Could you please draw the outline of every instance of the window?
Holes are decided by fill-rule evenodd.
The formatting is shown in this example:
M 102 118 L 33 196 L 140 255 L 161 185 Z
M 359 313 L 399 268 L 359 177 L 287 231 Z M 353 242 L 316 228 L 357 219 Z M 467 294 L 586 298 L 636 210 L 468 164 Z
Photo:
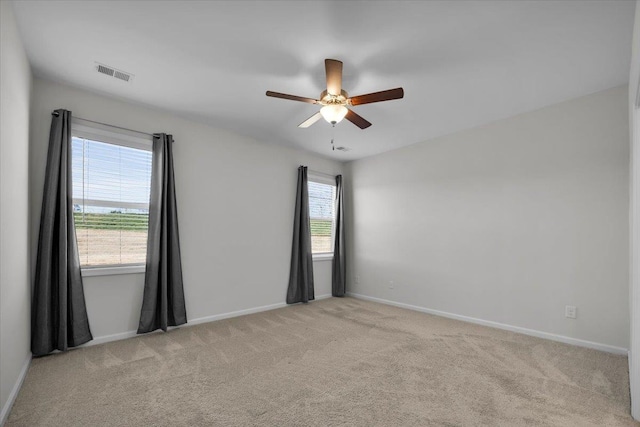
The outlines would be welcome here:
M 333 242 L 334 214 L 335 210 L 334 206 L 336 189 L 335 184 L 330 184 L 331 180 L 327 179 L 322 179 L 318 177 L 309 177 L 308 185 L 312 250 L 312 254 L 333 254 Z
M 84 120 L 74 119 L 72 127 L 72 178 L 73 210 L 81 267 L 97 267 L 135 265 L 145 264 L 146 258 L 151 170 L 151 137 L 145 138 L 125 132 L 114 132 L 111 127 L 85 124 Z

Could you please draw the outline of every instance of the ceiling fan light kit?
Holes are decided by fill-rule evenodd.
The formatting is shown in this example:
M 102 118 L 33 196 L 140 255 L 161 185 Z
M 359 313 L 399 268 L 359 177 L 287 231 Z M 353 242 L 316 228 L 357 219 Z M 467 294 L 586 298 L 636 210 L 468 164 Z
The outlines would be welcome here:
M 325 106 L 321 108 L 320 112 L 323 118 L 328 122 L 334 125 L 340 122 L 345 117 L 348 112 L 348 110 L 344 105 L 338 104 L 325 105 Z
M 301 128 L 307 128 L 322 118 L 334 126 L 345 118 L 361 129 L 366 129 L 372 124 L 347 107 L 371 103 L 403 98 L 404 92 L 402 88 L 393 89 L 352 97 L 350 99 L 348 93 L 342 89 L 342 72 L 343 62 L 332 59 L 325 59 L 325 65 L 327 89 L 321 93 L 319 99 L 308 98 L 271 91 L 266 92 L 266 96 L 296 101 L 322 105 L 320 111 L 303 122 L 298 126 Z

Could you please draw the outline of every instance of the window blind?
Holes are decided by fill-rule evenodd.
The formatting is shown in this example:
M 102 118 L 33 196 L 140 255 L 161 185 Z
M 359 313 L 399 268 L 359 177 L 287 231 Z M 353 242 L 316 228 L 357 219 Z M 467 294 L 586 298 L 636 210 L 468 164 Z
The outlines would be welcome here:
M 317 182 L 308 181 L 309 203 L 311 230 L 312 253 L 333 253 L 333 234 L 334 212 L 335 186 Z
M 144 264 L 146 260 L 151 168 L 151 150 L 130 147 L 121 142 L 113 143 L 98 141 L 80 136 L 74 135 L 72 139 L 72 160 L 73 208 L 81 265 L 85 267 L 136 264 Z

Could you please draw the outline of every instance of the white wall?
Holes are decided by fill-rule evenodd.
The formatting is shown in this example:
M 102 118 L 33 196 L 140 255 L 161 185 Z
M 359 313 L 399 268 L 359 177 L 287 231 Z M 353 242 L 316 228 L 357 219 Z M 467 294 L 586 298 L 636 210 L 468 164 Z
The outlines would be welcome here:
M 179 219 L 187 314 L 190 320 L 285 302 L 289 272 L 297 169 L 302 163 L 315 171 L 336 175 L 341 172 L 343 164 L 307 153 L 257 141 L 149 108 L 94 94 L 67 86 L 35 78 L 32 109 L 31 190 L 31 230 L 38 230 L 51 111 L 57 108 L 70 109 L 75 116 L 142 131 L 172 133 L 175 139 L 174 148 Z M 84 279 L 88 313 L 92 331 L 96 339 L 137 329 L 143 289 L 144 274 L 90 277 Z M 317 295 L 330 294 L 330 262 L 318 261 L 314 263 Z M 32 255 L 34 262 L 37 234 L 34 233 Z
M 630 180 L 631 184 L 630 193 L 631 200 L 630 221 L 631 226 L 630 241 L 630 272 L 631 276 L 630 287 L 631 332 L 629 361 L 630 367 L 630 383 L 632 406 L 632 414 L 635 419 L 640 420 L 640 128 L 640 114 L 637 109 L 637 99 L 640 80 L 640 2 L 636 2 L 633 39 L 631 57 L 631 63 L 628 100 L 630 122 L 631 168 Z
M 17 391 L 23 370 L 30 359 L 30 285 L 29 264 L 28 191 L 29 109 L 32 77 L 29 64 L 17 30 L 11 3 L 1 0 L 0 5 L 0 412 L 0 425 L 4 420 Z
M 351 183 L 348 197 L 350 218 L 349 292 L 446 312 L 618 347 L 618 352 L 629 347 L 628 268 L 629 150 L 628 139 L 627 86 L 615 88 L 472 129 L 354 162 L 348 166 Z M 564 317 L 565 304 L 578 306 L 576 321 Z M 389 289 L 389 281 L 394 281 L 394 289 Z

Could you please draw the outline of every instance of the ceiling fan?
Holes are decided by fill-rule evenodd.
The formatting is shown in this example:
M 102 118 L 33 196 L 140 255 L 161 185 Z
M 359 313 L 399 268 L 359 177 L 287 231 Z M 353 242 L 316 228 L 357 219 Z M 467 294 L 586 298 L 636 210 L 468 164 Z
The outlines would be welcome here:
M 371 123 L 347 107 L 403 98 L 404 92 L 402 88 L 397 88 L 358 96 L 350 97 L 346 91 L 342 89 L 342 74 L 343 62 L 333 59 L 325 59 L 325 65 L 327 89 L 321 93 L 319 99 L 314 99 L 270 91 L 265 92 L 267 96 L 290 100 L 322 105 L 320 111 L 301 123 L 298 127 L 302 128 L 306 128 L 318 121 L 321 117 L 333 125 L 345 118 L 357 126 L 361 129 L 365 129 L 372 125 Z

